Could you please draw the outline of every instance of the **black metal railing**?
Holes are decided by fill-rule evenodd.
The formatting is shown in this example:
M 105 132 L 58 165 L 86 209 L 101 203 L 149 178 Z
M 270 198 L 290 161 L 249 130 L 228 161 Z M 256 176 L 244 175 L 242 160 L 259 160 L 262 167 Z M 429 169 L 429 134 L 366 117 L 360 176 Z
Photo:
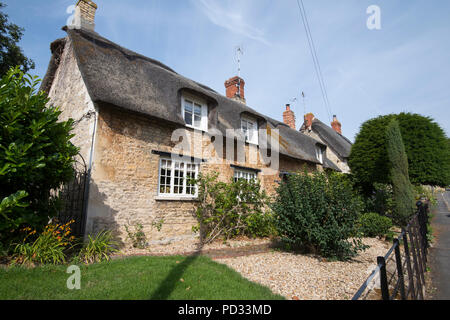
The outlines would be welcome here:
M 393 246 L 389 250 L 385 256 L 381 256 L 377 258 L 377 266 L 351 300 L 371 299 L 394 300 L 423 300 L 425 297 L 425 274 L 427 266 L 428 242 L 428 203 L 417 202 L 418 210 L 407 226 L 393 242 Z

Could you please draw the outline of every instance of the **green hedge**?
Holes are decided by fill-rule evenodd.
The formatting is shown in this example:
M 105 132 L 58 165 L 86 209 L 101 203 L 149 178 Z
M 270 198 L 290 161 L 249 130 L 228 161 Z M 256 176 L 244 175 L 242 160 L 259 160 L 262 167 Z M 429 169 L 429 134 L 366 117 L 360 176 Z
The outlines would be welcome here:
M 373 213 L 366 213 L 361 216 L 359 220 L 359 229 L 364 236 L 369 237 L 384 237 L 388 235 L 391 228 L 392 228 L 393 224 L 392 220 L 390 218 L 371 212 Z

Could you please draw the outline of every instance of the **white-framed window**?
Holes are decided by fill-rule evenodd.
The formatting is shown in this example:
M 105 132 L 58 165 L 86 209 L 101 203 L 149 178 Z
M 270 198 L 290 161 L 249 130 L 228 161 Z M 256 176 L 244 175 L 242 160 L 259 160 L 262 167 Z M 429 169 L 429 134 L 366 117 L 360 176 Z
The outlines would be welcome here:
M 323 164 L 324 152 L 325 152 L 324 148 L 318 145 L 316 145 L 316 157 L 318 161 L 322 164 Z
M 243 133 L 245 137 L 245 141 L 249 143 L 256 144 L 258 144 L 258 128 L 257 121 L 249 118 L 242 118 L 241 121 L 241 130 Z
M 158 195 L 160 196 L 183 197 L 197 197 L 197 186 L 190 181 L 192 179 L 196 179 L 198 176 L 199 168 L 199 164 L 190 162 L 177 161 L 169 158 L 161 158 L 160 161 Z
M 188 96 L 182 96 L 182 114 L 184 121 L 185 119 L 186 126 L 200 130 L 207 131 L 208 127 L 208 111 L 206 103 L 194 97 Z
M 251 180 L 256 181 L 257 179 L 257 173 L 253 171 L 244 170 L 235 168 L 234 173 L 234 180 L 236 183 L 239 179 L 243 179 L 248 182 L 253 181 Z

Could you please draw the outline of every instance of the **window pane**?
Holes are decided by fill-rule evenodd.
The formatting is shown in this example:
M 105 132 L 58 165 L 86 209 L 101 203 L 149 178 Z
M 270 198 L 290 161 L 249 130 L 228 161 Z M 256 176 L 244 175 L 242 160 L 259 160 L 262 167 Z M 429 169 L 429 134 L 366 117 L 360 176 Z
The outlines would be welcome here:
M 160 187 L 159 192 L 164 194 L 166 193 L 170 193 L 171 172 L 170 167 L 171 169 L 172 162 L 168 160 L 161 160 L 160 181 Z
M 192 125 L 193 121 L 192 122 L 193 110 L 193 105 L 191 101 L 185 100 L 184 111 L 184 118 L 187 125 Z
M 184 163 L 175 162 L 174 179 L 174 193 L 177 194 L 182 194 L 183 192 L 183 187 L 184 167 Z
M 194 118 L 194 127 L 199 128 L 201 127 L 201 116 L 195 115 Z
M 196 104 L 195 103 L 194 111 L 195 115 L 197 115 L 201 116 L 202 107 L 200 105 Z
M 186 175 L 187 180 L 186 183 L 186 194 L 191 195 L 195 195 L 196 191 L 196 187 L 191 180 L 192 179 L 196 179 L 196 171 L 197 165 L 191 164 L 187 164 Z
M 184 114 L 185 121 L 187 125 L 192 125 L 192 113 L 190 113 L 186 111 L 185 112 L 185 116 Z
M 194 112 L 193 111 L 193 103 L 187 100 L 185 100 L 185 107 L 184 105 L 185 111 L 186 111 L 190 113 Z

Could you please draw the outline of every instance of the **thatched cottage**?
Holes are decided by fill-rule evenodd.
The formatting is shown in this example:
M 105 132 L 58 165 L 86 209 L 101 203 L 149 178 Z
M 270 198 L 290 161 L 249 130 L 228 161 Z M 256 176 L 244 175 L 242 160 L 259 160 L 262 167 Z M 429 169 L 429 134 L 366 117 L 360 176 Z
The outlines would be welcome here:
M 350 169 L 348 163 L 352 145 L 351 141 L 342 135 L 341 123 L 337 119 L 336 115 L 333 116 L 333 120 L 330 127 L 318 119 L 315 118 L 314 114 L 309 113 L 304 116 L 305 121 L 300 129 L 301 132 L 312 137 L 317 140 L 327 145 L 326 156 L 332 162 L 344 173 L 350 173 Z
M 283 173 L 306 169 L 310 171 L 327 169 L 341 171 L 328 157 L 327 144 L 260 113 L 245 104 L 244 80 L 236 76 L 225 82 L 226 95 L 222 95 L 206 86 L 186 78 L 159 62 L 128 50 L 102 37 L 95 32 L 94 18 L 97 7 L 91 0 L 80 0 L 77 4 L 77 27 L 63 27 L 68 36 L 51 43 L 52 58 L 41 88 L 48 93 L 52 104 L 60 107 L 62 111 L 61 119 L 75 119 L 75 136 L 72 141 L 80 148 L 80 153 L 87 163 L 89 171 L 89 186 L 86 190 L 86 234 L 105 229 L 114 229 L 125 239 L 124 225 L 140 222 L 149 238 L 155 241 L 193 238 L 192 227 L 196 222 L 193 216 L 197 187 L 189 184 L 189 177 L 197 177 L 200 172 L 216 171 L 224 181 L 234 178 L 259 179 L 263 188 L 272 193 Z M 153 222 L 164 219 L 160 233 L 151 226 Z

